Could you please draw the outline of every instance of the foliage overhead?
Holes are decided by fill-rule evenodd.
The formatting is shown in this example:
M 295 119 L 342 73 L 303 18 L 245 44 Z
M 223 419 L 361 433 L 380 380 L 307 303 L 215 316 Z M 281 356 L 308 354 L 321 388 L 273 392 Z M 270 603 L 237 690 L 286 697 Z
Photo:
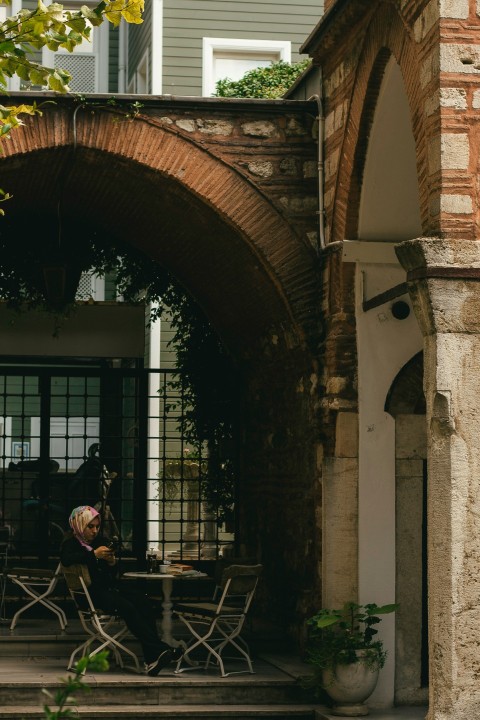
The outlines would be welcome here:
M 14 15 L 0 23 L 0 92 L 7 93 L 8 79 L 17 76 L 23 81 L 43 88 L 61 93 L 69 92 L 70 73 L 59 68 L 47 68 L 32 59 L 32 54 L 45 47 L 54 52 L 61 48 L 71 52 L 84 41 L 89 42 L 92 28 L 101 25 L 105 19 L 116 27 L 123 18 L 126 22 L 137 24 L 142 22 L 142 14 L 144 7 L 144 0 L 104 0 L 94 7 L 82 6 L 77 10 L 67 10 L 60 3 L 44 4 L 43 0 L 38 0 L 37 8 L 31 10 L 24 8 Z M 31 105 L 22 104 L 18 106 L 10 105 L 0 105 L 0 141 L 5 137 L 9 137 L 10 132 L 24 124 L 20 116 L 41 114 L 41 108 L 35 104 Z M 0 0 L 0 5 L 9 5 L 11 0 Z
M 221 97 L 254 98 L 261 98 L 274 99 L 282 97 L 295 81 L 307 68 L 310 64 L 310 59 L 291 64 L 281 61 L 273 63 L 269 66 L 256 68 L 246 73 L 240 80 L 236 81 L 227 78 L 217 81 L 215 96 Z
M 235 465 L 233 447 L 238 387 L 238 375 L 232 359 L 199 306 L 191 296 L 171 277 L 160 301 L 164 309 L 168 308 L 174 333 L 171 343 L 175 350 L 178 368 L 181 372 L 172 386 L 184 397 L 184 406 L 179 425 L 185 441 L 194 448 L 194 454 L 199 460 L 202 499 L 215 511 L 219 525 L 233 518 Z M 202 463 L 202 454 L 207 461 Z
M 65 315 L 75 311 L 74 300 L 80 272 L 93 272 L 100 277 L 112 273 L 116 276 L 117 292 L 129 303 L 141 302 L 152 305 L 151 321 L 168 311 L 173 331 L 172 344 L 175 350 L 179 373 L 172 386 L 183 398 L 179 427 L 186 443 L 194 449 L 195 455 L 209 461 L 201 464 L 202 497 L 216 512 L 220 522 L 231 516 L 234 497 L 234 482 L 232 441 L 238 383 L 236 370 L 231 358 L 199 305 L 168 270 L 133 247 L 99 228 L 93 229 L 75 219 L 68 222 L 68 241 L 59 243 L 55 220 L 41 219 L 41 234 L 32 234 L 28 224 L 19 227 L 19 220 L 6 217 L 0 227 L 0 297 L 13 309 L 41 308 L 53 313 L 60 328 Z M 61 304 L 50 300 L 42 269 L 61 264 L 65 269 L 70 293 Z M 18 242 L 19 232 L 23 242 Z

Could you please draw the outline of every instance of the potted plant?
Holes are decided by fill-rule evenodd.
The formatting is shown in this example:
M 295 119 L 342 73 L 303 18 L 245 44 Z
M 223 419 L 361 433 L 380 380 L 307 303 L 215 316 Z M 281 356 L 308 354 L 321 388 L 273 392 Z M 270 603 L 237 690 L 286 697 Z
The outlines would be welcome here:
M 314 667 L 314 674 L 308 681 L 309 686 L 323 689 L 333 702 L 332 715 L 359 716 L 368 715 L 368 708 L 364 703 L 374 690 L 377 682 L 379 670 L 385 665 L 386 653 L 382 641 L 375 637 L 378 632 L 375 627 L 381 620 L 380 615 L 394 612 L 398 605 L 394 604 L 379 606 L 372 603 L 363 605 L 348 601 L 341 609 L 336 610 L 322 609 L 307 621 L 309 628 L 309 641 L 306 661 Z

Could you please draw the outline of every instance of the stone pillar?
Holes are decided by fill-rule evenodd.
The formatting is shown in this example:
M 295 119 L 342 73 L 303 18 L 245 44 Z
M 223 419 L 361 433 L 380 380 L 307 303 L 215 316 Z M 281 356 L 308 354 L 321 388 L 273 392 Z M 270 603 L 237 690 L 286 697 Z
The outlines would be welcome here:
M 424 336 L 425 370 L 424 384 L 427 406 L 428 466 L 428 549 L 430 700 L 428 720 L 470 720 L 480 715 L 480 518 L 480 242 L 420 238 L 402 243 L 396 251 L 406 271 L 415 311 Z

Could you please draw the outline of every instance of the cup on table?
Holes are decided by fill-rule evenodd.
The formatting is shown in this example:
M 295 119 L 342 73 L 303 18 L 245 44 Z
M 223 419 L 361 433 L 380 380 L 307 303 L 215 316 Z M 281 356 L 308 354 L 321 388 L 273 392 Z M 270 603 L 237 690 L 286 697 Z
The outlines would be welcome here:
M 158 569 L 159 573 L 164 574 L 168 573 L 170 568 L 170 566 L 166 564 L 159 564 L 159 568 Z

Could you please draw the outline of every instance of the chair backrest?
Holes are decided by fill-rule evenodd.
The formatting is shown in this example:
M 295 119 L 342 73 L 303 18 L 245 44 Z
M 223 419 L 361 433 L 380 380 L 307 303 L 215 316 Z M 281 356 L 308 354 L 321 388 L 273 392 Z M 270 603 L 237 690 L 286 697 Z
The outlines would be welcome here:
M 61 566 L 62 571 L 70 594 L 79 612 L 95 612 L 95 608 L 91 599 L 88 588 L 91 584 L 90 574 L 87 566 L 83 564 L 74 564 L 70 566 Z
M 59 562 L 55 570 L 47 568 L 31 568 L 15 567 L 8 570 L 8 576 L 13 579 L 16 576 L 27 585 L 51 585 L 50 590 L 52 591 L 55 587 L 61 575 L 61 566 Z
M 87 588 L 91 585 L 91 580 L 89 571 L 87 565 L 83 564 L 75 564 L 68 566 L 60 565 L 68 588 L 71 591 L 84 590 L 80 579 L 82 577 Z
M 231 565 L 224 569 L 220 585 L 222 593 L 217 610 L 219 613 L 224 605 L 230 605 L 232 598 L 235 606 L 241 612 L 245 614 L 248 610 L 252 601 L 257 584 L 263 568 L 261 564 L 255 565 Z
M 222 579 L 226 568 L 232 566 L 253 566 L 257 565 L 257 559 L 252 557 L 230 557 L 223 557 L 216 560 L 214 568 L 214 573 L 215 585 L 212 598 L 213 602 L 217 601 L 223 590 L 222 583 Z
M 234 565 L 255 565 L 259 563 L 256 557 L 225 556 L 220 558 L 215 561 L 214 570 L 214 577 L 216 586 L 220 587 L 224 570 L 228 567 Z

